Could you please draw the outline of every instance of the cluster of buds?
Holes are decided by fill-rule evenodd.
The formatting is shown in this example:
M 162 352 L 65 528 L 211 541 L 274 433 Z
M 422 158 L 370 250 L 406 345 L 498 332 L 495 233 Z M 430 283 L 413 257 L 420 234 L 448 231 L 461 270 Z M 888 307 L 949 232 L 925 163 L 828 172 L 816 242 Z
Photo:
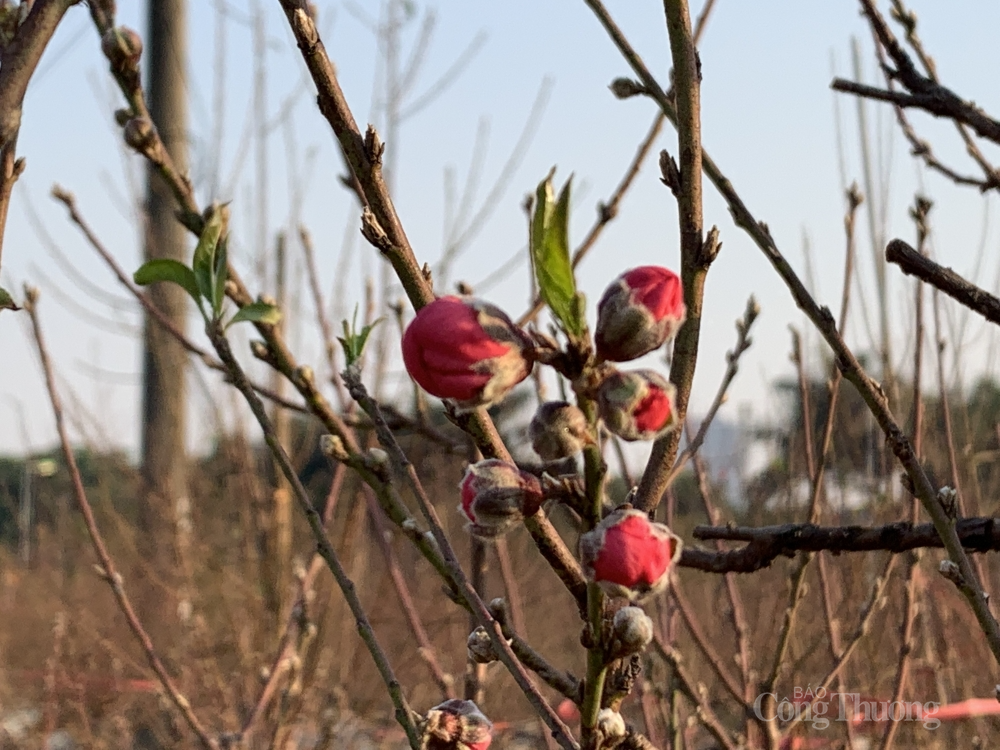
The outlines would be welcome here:
M 470 464 L 459 486 L 461 497 L 460 511 L 468 518 L 470 531 L 475 535 L 488 538 L 499 536 L 516 526 L 524 516 L 535 512 L 543 500 L 543 494 L 540 482 L 536 477 L 521 470 L 513 464 L 497 459 L 488 459 Z
M 533 345 L 529 337 L 500 309 L 477 299 L 446 296 L 434 300 L 419 311 L 404 333 L 402 347 L 405 367 L 415 382 L 432 395 L 453 401 L 461 412 L 498 403 L 516 385 L 527 377 L 533 365 Z
M 529 436 L 534 450 L 545 462 L 555 461 L 575 455 L 581 451 L 585 445 L 594 444 L 594 439 L 584 414 L 579 408 L 565 401 L 551 401 L 540 405 L 529 425 Z
M 589 579 L 598 583 L 611 594 L 637 600 L 663 590 L 668 584 L 670 573 L 681 552 L 681 540 L 665 525 L 651 521 L 646 513 L 624 505 L 607 516 L 592 530 L 580 537 L 580 554 L 585 573 Z
M 676 428 L 678 422 L 675 404 L 675 388 L 666 378 L 652 370 L 614 371 L 601 382 L 598 391 L 598 411 L 609 431 L 628 441 L 651 441 Z
M 673 271 L 657 266 L 642 266 L 623 273 L 605 291 L 598 305 L 598 318 L 595 336 L 597 355 L 602 360 L 620 362 L 630 361 L 659 348 L 676 334 L 686 317 L 681 280 Z
M 423 730 L 422 746 L 428 750 L 487 750 L 492 740 L 492 722 L 482 713 L 474 702 L 468 700 L 450 699 L 428 710 Z

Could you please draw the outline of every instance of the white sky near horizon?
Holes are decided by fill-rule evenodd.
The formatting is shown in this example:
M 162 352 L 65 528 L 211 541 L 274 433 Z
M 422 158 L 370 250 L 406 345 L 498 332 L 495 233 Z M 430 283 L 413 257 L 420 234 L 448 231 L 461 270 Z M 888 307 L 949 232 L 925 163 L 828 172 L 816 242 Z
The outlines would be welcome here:
M 481 231 L 457 262 L 449 280 L 478 284 L 524 248 L 526 227 L 520 201 L 555 164 L 559 183 L 574 174 L 573 242 L 578 242 L 594 220 L 596 203 L 610 196 L 655 115 L 653 103 L 641 97 L 618 102 L 606 88 L 615 77 L 632 74 L 586 5 L 578 0 L 463 2 L 434 2 L 438 26 L 414 91 L 417 96 L 438 78 L 481 30 L 487 41 L 459 78 L 433 104 L 407 120 L 388 148 L 397 150 L 396 205 L 420 261 L 437 262 L 444 242 L 445 169 L 454 169 L 459 187 L 473 162 L 477 129 L 488 122 L 488 143 L 473 211 L 478 210 L 516 142 L 543 80 L 551 80 L 551 93 L 535 136 Z M 74 436 L 135 453 L 139 436 L 140 362 L 137 309 L 48 194 L 55 182 L 76 194 L 80 209 L 126 270 L 135 270 L 141 257 L 134 191 L 142 188 L 140 158 L 123 152 L 111 114 L 123 101 L 112 85 L 88 12 L 81 6 L 72 8 L 45 55 L 28 93 L 18 149 L 28 168 L 16 186 L 5 238 L 0 281 L 18 297 L 24 280 L 40 287 L 42 320 L 67 404 L 75 415 Z M 838 308 L 844 252 L 842 176 L 838 158 L 832 71 L 850 78 L 850 37 L 860 39 L 866 81 L 876 82 L 869 33 L 853 0 L 825 2 L 718 0 L 701 45 L 704 145 L 822 303 Z M 381 267 L 375 251 L 357 235 L 357 208 L 338 180 L 344 168 L 328 126 L 319 114 L 278 2 L 259 0 L 268 30 L 267 112 L 276 122 L 268 141 L 268 241 L 301 220 L 314 236 L 324 290 L 330 296 L 345 236 L 352 238 L 343 310 L 351 310 L 363 295 L 363 281 Z M 758 249 L 734 226 L 722 201 L 706 180 L 705 223 L 719 226 L 724 248 L 708 276 L 702 341 L 691 411 L 701 413 L 715 396 L 747 297 L 754 293 L 763 309 L 722 417 L 734 421 L 740 408 L 760 421 L 774 420 L 781 405 L 770 384 L 790 373 L 788 324 L 807 327 L 786 289 Z M 233 200 L 234 263 L 252 272 L 256 217 L 254 146 L 240 159 L 242 134 L 252 113 L 251 0 L 230 0 L 225 40 L 225 86 L 221 150 L 215 142 L 216 2 L 190 0 L 191 164 L 199 200 Z M 915 164 L 887 106 L 868 103 L 867 113 L 887 186 L 884 216 L 886 238 L 915 236 L 906 210 L 918 188 L 933 199 L 933 249 L 940 261 L 995 291 L 1000 269 L 995 197 L 953 184 Z M 946 85 L 1000 116 L 998 85 L 1000 4 L 985 0 L 942 3 L 918 0 L 919 31 Z M 660 181 L 654 153 L 578 275 L 591 310 L 605 285 L 626 267 L 649 263 L 678 266 L 677 204 Z M 0 313 L 0 454 L 43 450 L 54 442 L 52 416 L 23 314 Z M 373 106 L 379 53 L 371 30 L 343 3 L 319 2 L 321 31 L 357 121 L 382 121 Z M 661 3 L 611 0 L 608 7 L 662 83 L 670 65 Z M 946 301 L 950 348 L 963 348 L 959 372 L 965 382 L 995 370 L 995 333 Z M 888 268 L 895 359 L 908 370 L 912 335 L 912 281 Z M 942 159 L 967 173 L 976 173 L 952 126 L 914 112 L 911 119 Z M 205 398 L 216 398 L 230 417 L 240 408 L 208 371 L 209 395 L 192 377 L 192 447 L 203 447 L 213 428 Z M 290 336 L 300 360 L 322 372 L 322 353 L 307 288 L 293 286 L 302 323 Z M 839 94 L 846 179 L 862 181 L 855 99 Z M 482 294 L 517 317 L 527 305 L 527 264 Z M 859 216 L 858 260 L 868 306 L 873 306 L 873 261 L 864 206 Z M 859 354 L 871 349 L 856 289 L 847 339 Z M 120 22 L 143 30 L 142 2 L 119 2 Z M 818 372 L 825 350 L 813 333 L 806 338 L 811 366 Z M 388 379 L 387 394 L 406 393 L 398 356 Z M 676 133 L 667 125 L 655 146 L 676 153 Z M 50 237 L 76 270 L 69 273 L 46 245 Z M 210 196 L 214 163 L 221 163 L 221 193 Z M 111 295 L 96 300 L 73 273 Z M 404 57 L 412 47 L 416 22 L 404 34 Z M 354 8 L 377 17 L 378 3 L 358 3 Z M 291 241 L 292 267 L 301 268 L 301 250 Z M 193 316 L 190 336 L 205 341 Z M 986 154 L 1000 163 L 1000 151 L 985 145 Z

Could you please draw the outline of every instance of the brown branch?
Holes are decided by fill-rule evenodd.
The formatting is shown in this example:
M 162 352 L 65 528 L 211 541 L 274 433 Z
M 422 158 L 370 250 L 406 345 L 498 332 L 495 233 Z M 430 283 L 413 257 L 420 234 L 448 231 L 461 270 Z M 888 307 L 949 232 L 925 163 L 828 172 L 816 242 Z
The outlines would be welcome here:
M 681 689 L 690 702 L 695 706 L 700 721 L 725 750 L 736 750 L 736 745 L 723 724 L 712 710 L 703 692 L 699 689 L 699 685 L 688 671 L 680 652 L 657 636 L 653 641 L 653 647 L 660 656 L 670 667 Z
M 376 402 L 367 392 L 356 366 L 349 366 L 342 376 L 350 394 L 373 421 L 378 439 L 389 455 L 390 462 L 404 478 L 417 501 L 443 557 L 451 579 L 456 584 L 457 592 L 477 618 L 488 634 L 499 659 L 506 667 L 532 706 L 544 720 L 561 746 L 569 750 L 580 750 L 569 730 L 535 686 L 504 636 L 500 625 L 491 614 L 467 578 L 444 531 L 436 510 L 427 495 L 413 466 L 389 429 Z
M 919 593 L 917 587 L 917 577 L 919 570 L 919 552 L 909 554 L 904 592 L 904 614 L 900 629 L 900 643 L 894 682 L 893 701 L 901 700 L 909 677 L 909 670 L 914 646 L 913 639 L 919 603 Z M 915 282 L 915 331 L 913 384 L 912 429 L 911 438 L 916 456 L 922 459 L 924 405 L 922 388 L 923 382 L 924 307 L 923 297 L 924 285 L 918 278 Z M 910 212 L 916 226 L 918 247 L 921 253 L 925 252 L 926 242 L 929 232 L 927 216 L 932 204 L 918 195 Z M 896 722 L 890 722 L 883 736 L 880 750 L 891 750 L 897 733 Z M 915 497 L 911 497 L 909 514 L 911 523 L 916 523 L 919 516 L 919 505 Z
M 1000 324 L 1000 299 L 964 279 L 950 268 L 942 266 L 919 252 L 902 240 L 894 239 L 888 243 L 885 252 L 886 260 L 899 266 L 904 273 L 914 276 L 947 294 L 964 306 L 978 313 L 991 323 Z
M 65 425 L 61 403 L 56 387 L 51 361 L 45 344 L 37 311 L 38 292 L 34 289 L 25 287 L 25 306 L 31 319 L 32 329 L 45 379 L 63 454 L 71 479 L 74 497 L 90 538 L 92 546 L 99 562 L 102 576 L 109 585 L 119 609 L 124 616 L 129 628 L 141 647 L 149 665 L 171 702 L 180 713 L 203 747 L 209 750 L 218 750 L 219 742 L 209 735 L 195 714 L 188 700 L 175 685 L 159 657 L 149 636 L 138 617 L 124 588 L 123 578 L 116 568 L 105 545 L 86 494 L 74 453 L 70 445 Z
M 670 592 L 675 602 L 683 620 L 694 641 L 725 688 L 739 704 L 744 704 L 744 697 L 741 689 L 710 641 L 703 631 L 679 582 L 675 580 L 671 584 Z
M 412 748 L 417 749 L 420 743 L 419 733 L 414 722 L 414 712 L 410 709 L 403 690 L 395 675 L 385 652 L 380 645 L 357 594 L 355 585 L 348 576 L 327 536 L 322 519 L 309 497 L 277 436 L 260 400 L 233 354 L 219 321 L 208 324 L 207 333 L 220 358 L 229 370 L 233 384 L 243 395 L 263 432 L 265 440 L 306 517 L 317 544 L 318 551 L 330 569 L 352 612 L 359 632 L 380 674 L 395 708 L 395 718 L 404 730 Z
M 0 259 L 2 259 L 3 241 L 13 187 L 25 167 L 25 159 L 16 157 L 16 146 L 21 123 L 24 98 L 31 78 L 47 45 L 64 15 L 79 0 L 35 0 L 26 16 L 18 25 L 13 37 L 0 51 Z M 21 10 L 6 6 L 4 13 L 17 14 Z
M 270 676 L 262 689 L 240 732 L 241 739 L 248 744 L 276 691 L 282 676 L 287 670 L 286 666 L 295 652 L 299 637 L 306 625 L 304 613 L 312 591 L 315 580 L 323 566 L 323 558 L 318 553 L 314 553 L 309 565 L 299 583 L 294 603 L 288 610 L 290 614 L 270 671 Z M 347 468 L 342 464 L 337 464 L 331 482 L 323 515 L 324 527 L 328 526 L 332 518 L 343 484 Z
M 693 36 L 687 0 L 663 0 L 673 64 L 674 98 L 676 117 L 674 121 L 678 136 L 679 172 L 675 194 L 678 202 L 683 293 L 687 316 L 674 341 L 670 380 L 676 386 L 675 407 L 681 424 L 685 418 L 698 356 L 705 278 L 719 248 L 716 231 L 710 232 L 707 241 L 703 238 L 701 113 L 700 92 L 701 70 Z M 640 509 L 653 512 L 660 502 L 679 449 L 681 430 L 675 430 L 654 442 L 634 503 Z
M 960 586 L 970 605 L 996 659 L 1000 660 L 1000 626 L 990 611 L 984 591 L 974 584 L 975 573 L 951 522 L 922 466 L 913 454 L 912 446 L 893 416 L 882 388 L 870 377 L 844 341 L 829 310 L 818 305 L 780 251 L 765 224 L 754 217 L 728 179 L 708 155 L 704 153 L 703 164 L 706 174 L 727 203 L 736 224 L 748 233 L 785 283 L 798 307 L 803 310 L 834 352 L 836 364 L 844 376 L 858 391 L 886 437 L 887 444 L 905 470 L 910 484 L 943 540 L 949 555 L 966 585 Z M 655 99 L 669 119 L 675 118 L 674 106 L 666 98 L 662 89 L 598 0 L 585 0 L 595 11 L 615 43 L 644 84 L 648 94 Z
M 779 555 L 790 555 L 798 552 L 827 550 L 835 553 L 883 550 L 898 553 L 920 548 L 941 548 L 943 544 L 932 523 L 914 524 L 907 522 L 896 522 L 879 526 L 869 527 L 856 525 L 840 526 L 822 526 L 814 524 L 788 524 L 760 527 L 718 526 L 696 526 L 692 532 L 694 539 L 738 541 L 761 546 L 765 545 Z M 956 520 L 955 532 L 963 548 L 971 552 L 980 553 L 1000 549 L 1000 519 L 989 517 L 972 517 Z M 685 565 L 684 552 L 680 564 Z
M 873 0 L 860 0 L 863 12 L 879 42 L 885 49 L 896 68 L 890 74 L 906 88 L 908 93 L 889 91 L 841 79 L 834 79 L 831 87 L 835 90 L 892 103 L 902 107 L 916 107 L 936 116 L 947 118 L 970 127 L 981 136 L 1000 144 L 1000 122 L 990 117 L 980 108 L 971 102 L 963 100 L 951 90 L 919 72 L 875 6 Z
M 366 238 L 390 261 L 413 307 L 418 310 L 436 298 L 430 281 L 419 265 L 397 214 L 382 173 L 381 162 L 385 146 L 372 127 L 362 137 L 339 84 L 305 0 L 280 0 L 304 60 L 317 88 L 319 108 L 335 133 L 346 161 L 359 185 L 366 204 L 362 231 Z M 578 599 L 584 581 L 579 565 L 542 510 L 525 519 L 525 525 L 543 556 Z M 485 457 L 510 460 L 510 456 L 486 411 L 480 410 L 457 417 L 453 420 L 471 436 Z M 319 395 L 313 387 L 309 395 L 302 393 L 311 404 L 320 405 Z M 352 454 L 358 452 L 355 444 L 347 447 Z M 327 406 L 325 417 L 329 420 L 333 415 Z M 269 327 L 257 326 L 263 333 Z

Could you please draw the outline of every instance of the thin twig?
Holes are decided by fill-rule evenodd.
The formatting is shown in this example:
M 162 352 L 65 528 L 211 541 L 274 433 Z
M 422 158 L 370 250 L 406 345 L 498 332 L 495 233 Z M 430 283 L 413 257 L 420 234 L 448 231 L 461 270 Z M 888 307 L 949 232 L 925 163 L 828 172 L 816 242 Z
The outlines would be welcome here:
M 289 484 L 307 519 L 320 553 L 333 574 L 354 616 L 358 631 L 370 653 L 396 709 L 395 718 L 403 728 L 412 748 L 419 750 L 420 736 L 414 721 L 414 712 L 410 708 L 385 652 L 380 646 L 355 589 L 354 583 L 350 580 L 326 534 L 321 517 L 311 501 L 277 436 L 260 400 L 233 354 L 219 322 L 208 325 L 207 333 L 220 358 L 229 370 L 233 384 L 244 396 L 264 434 L 265 441 Z
M 913 637 L 918 610 L 917 576 L 919 569 L 920 554 L 915 551 L 908 556 L 906 580 L 904 591 L 904 616 L 900 631 L 900 645 L 894 681 L 893 701 L 901 700 L 909 675 L 909 668 L 914 647 Z M 918 461 L 922 458 L 924 405 L 922 390 L 924 327 L 923 283 L 918 278 L 915 282 L 915 336 L 914 355 L 912 423 L 911 438 Z M 911 212 L 917 231 L 917 245 L 921 253 L 925 252 L 929 228 L 927 216 L 931 206 L 929 201 L 917 196 Z M 894 726 L 898 722 L 889 722 L 883 737 L 880 750 L 891 750 L 898 728 Z M 910 522 L 915 524 L 919 516 L 919 505 L 917 499 L 911 495 L 909 517 Z
M 157 654 L 151 639 L 140 621 L 124 588 L 124 580 L 114 565 L 105 545 L 86 494 L 74 453 L 70 445 L 65 425 L 61 403 L 56 387 L 51 361 L 45 344 L 37 311 L 38 292 L 34 289 L 25 287 L 25 306 L 30 316 L 34 337 L 43 371 L 64 458 L 70 474 L 75 499 L 100 565 L 102 576 L 110 586 L 118 607 L 124 616 L 129 627 L 143 651 L 148 663 L 171 702 L 180 713 L 203 747 L 209 750 L 218 750 L 219 742 L 209 735 L 195 714 L 188 700 L 177 688 Z
M 704 153 L 703 166 L 706 174 L 727 203 L 736 224 L 748 233 L 785 283 L 795 302 L 806 314 L 833 351 L 838 368 L 857 390 L 884 433 L 888 445 L 906 472 L 910 484 L 943 540 L 950 559 L 957 566 L 959 588 L 969 603 L 996 659 L 1000 662 L 1000 627 L 990 610 L 984 591 L 975 584 L 975 573 L 948 515 L 938 500 L 936 492 L 923 468 L 914 456 L 911 444 L 899 426 L 889 407 L 887 399 L 880 386 L 868 375 L 842 337 L 829 310 L 816 302 L 778 248 L 766 224 L 756 219 L 746 206 L 730 182 L 708 155 Z M 657 102 L 668 119 L 675 120 L 676 114 L 673 105 L 607 12 L 600 0 L 586 0 L 644 85 L 647 93 Z
M 574 750 L 579 748 L 569 730 L 534 685 L 505 638 L 500 627 L 472 586 L 464 572 L 444 531 L 436 510 L 427 495 L 412 464 L 402 450 L 381 414 L 378 404 L 367 392 L 356 367 L 349 366 L 342 376 L 350 394 L 373 421 L 378 439 L 386 451 L 393 466 L 403 476 L 417 501 L 443 557 L 452 581 L 456 584 L 458 593 L 477 616 L 480 624 L 487 632 L 499 658 L 507 668 L 533 707 L 545 721 L 562 747 Z
M 696 707 L 699 720 L 725 750 L 736 750 L 736 745 L 723 724 L 712 710 L 698 684 L 690 674 L 685 666 L 682 655 L 671 644 L 664 642 L 660 637 L 655 637 L 652 645 L 656 651 L 670 667 L 686 697 Z

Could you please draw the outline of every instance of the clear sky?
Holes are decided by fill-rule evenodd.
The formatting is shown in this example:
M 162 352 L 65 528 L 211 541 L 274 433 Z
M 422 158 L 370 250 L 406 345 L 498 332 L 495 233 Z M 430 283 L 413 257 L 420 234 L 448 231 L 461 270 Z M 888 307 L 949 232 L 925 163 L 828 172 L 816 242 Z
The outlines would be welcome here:
M 617 101 L 606 86 L 629 70 L 581 0 L 451 2 L 412 3 L 417 17 L 403 34 L 406 58 L 425 10 L 433 9 L 438 23 L 410 101 L 439 78 L 481 31 L 487 39 L 461 75 L 432 104 L 406 119 L 399 136 L 387 143 L 396 161 L 395 192 L 400 215 L 421 261 L 438 262 L 445 240 L 446 170 L 452 170 L 460 190 L 475 159 L 477 132 L 489 131 L 471 216 L 489 199 L 489 218 L 456 263 L 450 278 L 478 285 L 524 248 L 526 227 L 520 201 L 555 164 L 559 182 L 572 173 L 577 194 L 570 234 L 578 242 L 594 219 L 596 203 L 611 194 L 656 111 L 645 98 Z M 71 408 L 98 442 L 134 451 L 138 435 L 139 353 L 134 334 L 141 322 L 134 305 L 47 194 L 55 182 L 76 193 L 82 211 L 124 266 L 133 271 L 141 258 L 135 206 L 141 178 L 139 158 L 123 152 L 111 113 L 120 105 L 86 9 L 74 7 L 49 47 L 29 90 L 18 149 L 29 167 L 15 189 L 3 255 L 2 284 L 19 294 L 23 280 L 41 287 L 43 322 Z M 839 305 L 844 243 L 842 182 L 831 71 L 850 77 L 851 37 L 859 38 L 866 80 L 875 81 L 870 35 L 853 0 L 828 2 L 719 0 L 702 43 L 704 144 L 758 218 L 767 222 L 779 246 L 826 304 Z M 277 2 L 259 0 L 267 30 L 267 114 L 273 126 L 267 142 L 267 237 L 302 220 L 315 237 L 324 287 L 330 294 L 347 236 L 350 250 L 342 311 L 360 299 L 364 278 L 379 271 L 375 252 L 357 236 L 357 209 L 337 179 L 344 170 Z M 200 200 L 232 200 L 235 261 L 252 278 L 257 221 L 254 148 L 243 136 L 252 117 L 252 0 L 190 0 L 192 173 Z M 772 419 L 778 403 L 769 385 L 790 372 L 788 324 L 804 327 L 789 295 L 762 255 L 733 224 L 721 200 L 706 186 L 705 224 L 719 226 L 724 247 L 708 278 L 703 343 L 692 402 L 697 413 L 714 397 L 746 298 L 755 293 L 763 311 L 724 416 L 733 419 L 742 404 L 758 419 Z M 933 199 L 934 251 L 943 262 L 995 289 L 998 272 L 996 201 L 916 168 L 887 108 L 869 104 L 867 111 L 887 188 L 884 213 L 887 236 L 914 237 L 905 209 L 918 188 Z M 1000 4 L 988 0 L 918 1 L 920 32 L 946 84 L 998 115 Z M 592 305 L 613 276 L 636 264 L 678 265 L 677 212 L 673 197 L 661 184 L 652 159 L 579 274 Z M 0 453 L 42 449 L 53 441 L 52 419 L 22 314 L 0 314 Z M 372 95 L 379 90 L 379 48 L 363 16 L 378 19 L 379 4 L 319 2 L 321 31 L 358 122 L 385 120 Z M 670 60 L 660 3 L 612 0 L 608 7 L 664 84 Z M 501 194 L 488 196 L 544 84 L 549 94 L 537 131 Z M 973 319 L 965 330 L 962 377 L 993 370 L 992 332 Z M 899 362 L 907 358 L 911 284 L 890 268 L 892 319 Z M 973 173 L 952 127 L 915 114 L 912 119 L 942 158 Z M 517 316 L 526 307 L 527 267 L 524 262 L 482 294 Z M 839 97 L 846 180 L 861 180 L 855 100 Z M 321 351 L 305 286 L 295 294 L 303 322 L 291 337 L 302 361 L 320 365 Z M 863 215 L 858 255 L 870 307 L 873 260 Z M 205 434 L 205 391 L 194 381 L 192 443 Z M 860 307 L 853 308 L 848 340 L 860 351 L 870 348 Z M 143 29 L 141 2 L 119 2 L 122 23 Z M 218 67 L 219 7 L 225 7 L 223 67 Z M 668 126 L 656 146 L 676 152 L 676 135 Z M 818 369 L 822 350 L 814 334 L 809 339 L 811 365 Z M 387 385 L 391 392 L 403 383 L 398 363 Z M 962 318 L 950 305 L 952 343 Z M 218 377 L 208 373 L 209 393 L 219 399 Z M 57 261 L 48 243 L 55 244 L 73 269 Z M 301 250 L 292 242 L 293 266 L 301 267 Z M 225 81 L 221 108 L 216 105 L 218 79 Z M 811 271 L 804 258 L 804 237 L 811 247 Z M 192 318 L 192 337 L 202 339 Z

